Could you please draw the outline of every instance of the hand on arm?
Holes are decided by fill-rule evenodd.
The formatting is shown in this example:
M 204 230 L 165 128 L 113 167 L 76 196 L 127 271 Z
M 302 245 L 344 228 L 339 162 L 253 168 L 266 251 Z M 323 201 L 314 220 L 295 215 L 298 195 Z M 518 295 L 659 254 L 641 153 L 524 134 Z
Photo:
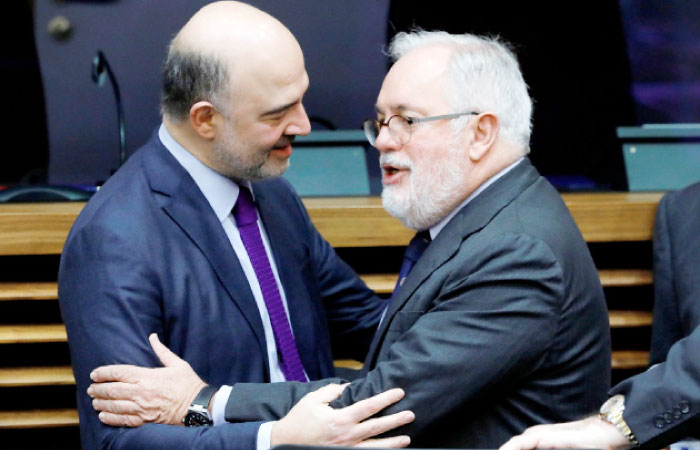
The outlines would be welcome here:
M 87 392 L 93 399 L 93 407 L 100 412 L 99 419 L 108 425 L 136 427 L 149 422 L 172 424 L 181 424 L 189 405 L 206 384 L 198 377 L 189 364 L 170 351 L 152 334 L 149 338 L 152 348 L 163 364 L 164 368 L 144 368 L 128 365 L 116 365 L 99 367 L 90 375 L 94 382 Z M 404 392 L 400 389 L 393 389 L 341 409 L 330 408 L 329 403 L 340 396 L 345 386 L 330 384 L 308 394 L 284 417 L 272 429 L 271 444 L 290 443 L 316 445 L 350 445 L 394 448 L 407 446 L 411 441 L 406 435 L 374 440 L 369 438 L 414 421 L 414 414 L 408 410 L 379 418 L 369 418 L 378 412 L 403 398 Z
M 529 428 L 522 434 L 512 438 L 499 449 L 502 450 L 562 449 L 581 448 L 593 448 L 609 450 L 624 450 L 632 447 L 630 442 L 619 432 L 615 426 L 595 416 L 583 420 L 558 424 L 540 425 Z
M 329 406 L 330 402 L 338 398 L 347 385 L 330 384 L 304 396 L 291 410 L 288 414 L 274 425 L 271 436 L 271 445 L 283 444 L 318 445 L 365 446 L 388 448 L 406 447 L 410 442 L 409 436 L 398 436 L 380 439 L 371 439 L 372 437 L 411 422 L 415 418 L 411 411 L 404 411 L 387 416 L 376 418 L 369 418 L 388 406 L 397 402 L 405 395 L 401 389 L 393 389 L 341 409 L 334 409 Z
M 173 353 L 159 341 L 156 334 L 150 334 L 149 340 L 154 351 L 164 366 L 163 368 L 144 368 L 128 365 L 115 365 L 98 367 L 91 374 L 91 378 L 95 383 L 89 387 L 88 393 L 93 399 L 93 407 L 100 412 L 99 419 L 107 425 L 135 427 L 149 422 L 181 425 L 190 404 L 202 388 L 206 385 L 186 362 Z

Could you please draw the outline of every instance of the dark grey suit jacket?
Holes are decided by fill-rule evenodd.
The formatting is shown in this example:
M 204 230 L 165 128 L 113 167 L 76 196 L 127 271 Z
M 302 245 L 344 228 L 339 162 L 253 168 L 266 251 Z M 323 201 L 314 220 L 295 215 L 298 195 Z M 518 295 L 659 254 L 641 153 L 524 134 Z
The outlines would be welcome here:
M 626 396 L 624 417 L 639 441 L 646 448 L 660 448 L 687 436 L 700 437 L 700 182 L 663 197 L 657 210 L 654 234 L 654 272 L 655 300 L 652 336 L 651 363 L 662 363 L 639 375 L 626 380 L 613 389 L 612 393 L 621 393 Z
M 629 378 L 613 388 L 612 394 L 625 394 L 625 410 L 623 415 L 627 423 L 644 449 L 658 449 L 689 436 L 700 438 L 700 357 L 700 327 L 696 327 L 689 336 L 676 342 L 668 353 L 666 361 L 651 368 L 642 374 Z
M 536 171 L 527 158 L 465 206 L 428 246 L 388 310 L 370 348 L 362 378 L 354 381 L 333 406 L 347 405 L 393 387 L 405 388 L 406 397 L 386 412 L 410 409 L 416 413 L 415 422 L 398 431 L 411 435 L 413 447 L 495 448 L 533 424 L 571 420 L 596 410 L 605 399 L 609 383 L 611 358 L 608 316 L 601 285 L 587 246 L 557 191 Z M 305 393 L 319 384 L 282 383 L 263 387 L 247 384 L 235 384 L 227 406 L 227 421 L 271 419 L 281 416 Z
M 691 334 L 700 323 L 700 182 L 681 190 L 667 194 L 661 200 L 656 215 L 654 234 L 654 278 L 655 294 L 654 316 L 650 363 L 655 364 L 665 360 L 671 346 L 679 340 Z

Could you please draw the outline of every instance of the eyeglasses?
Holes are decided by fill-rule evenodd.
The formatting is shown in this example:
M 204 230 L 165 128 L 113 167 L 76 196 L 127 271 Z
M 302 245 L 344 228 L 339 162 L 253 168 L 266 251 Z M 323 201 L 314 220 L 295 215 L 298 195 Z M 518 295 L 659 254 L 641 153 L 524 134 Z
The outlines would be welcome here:
M 383 122 L 372 119 L 365 120 L 362 125 L 366 138 L 372 146 L 376 146 L 376 140 L 383 126 L 387 126 L 392 139 L 401 145 L 406 145 L 410 140 L 412 133 L 411 126 L 417 123 L 456 118 L 466 115 L 479 115 L 478 111 L 461 113 L 414 118 L 406 117 L 397 114 L 390 117 Z

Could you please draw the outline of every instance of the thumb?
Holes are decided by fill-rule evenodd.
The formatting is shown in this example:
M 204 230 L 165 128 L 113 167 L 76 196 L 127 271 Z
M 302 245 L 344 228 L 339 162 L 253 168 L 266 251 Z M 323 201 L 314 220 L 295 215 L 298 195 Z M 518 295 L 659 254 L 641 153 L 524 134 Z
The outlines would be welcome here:
M 167 367 L 177 365 L 184 361 L 175 354 L 169 350 L 166 346 L 161 343 L 156 333 L 152 333 L 149 337 L 150 344 L 156 355 L 164 366 Z

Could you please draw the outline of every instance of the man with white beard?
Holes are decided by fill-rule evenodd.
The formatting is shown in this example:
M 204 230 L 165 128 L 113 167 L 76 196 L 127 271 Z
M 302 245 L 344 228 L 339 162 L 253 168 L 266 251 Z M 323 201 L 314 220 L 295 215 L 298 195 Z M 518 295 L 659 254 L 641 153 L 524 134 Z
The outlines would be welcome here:
M 408 247 L 397 286 L 372 343 L 360 378 L 352 382 L 331 406 L 340 407 L 396 386 L 407 391 L 404 399 L 386 410 L 412 409 L 415 421 L 397 430 L 410 436 L 415 447 L 495 448 L 531 425 L 576 418 L 599 407 L 609 386 L 611 356 L 607 311 L 600 282 L 585 242 L 556 190 L 537 172 L 528 159 L 532 104 L 514 54 L 499 39 L 423 31 L 396 36 L 389 51 L 396 62 L 384 80 L 376 105 L 377 118 L 363 124 L 369 141 L 379 150 L 383 176 L 383 204 L 388 211 L 418 232 Z M 234 384 L 226 406 L 226 421 L 274 420 L 282 416 L 308 391 L 321 383 Z

